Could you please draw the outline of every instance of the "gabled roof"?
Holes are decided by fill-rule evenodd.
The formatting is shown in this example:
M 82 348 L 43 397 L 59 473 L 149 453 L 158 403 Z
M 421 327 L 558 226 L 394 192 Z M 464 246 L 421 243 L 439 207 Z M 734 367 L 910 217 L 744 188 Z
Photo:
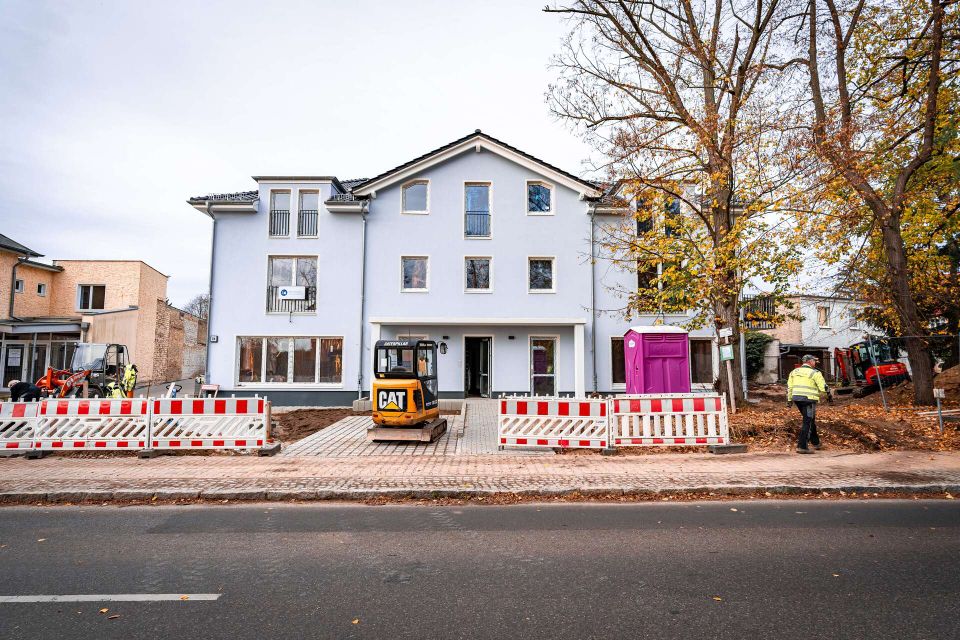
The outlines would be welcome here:
M 22 255 L 33 257 L 40 257 L 42 255 L 2 234 L 0 234 L 0 249 L 5 250 Z
M 544 161 L 503 142 L 477 129 L 472 133 L 369 179 L 353 187 L 353 193 L 362 196 L 369 195 L 378 189 L 408 178 L 427 168 L 473 148 L 487 150 L 532 169 L 591 198 L 595 198 L 601 196 L 601 190 L 598 184 L 562 170 Z

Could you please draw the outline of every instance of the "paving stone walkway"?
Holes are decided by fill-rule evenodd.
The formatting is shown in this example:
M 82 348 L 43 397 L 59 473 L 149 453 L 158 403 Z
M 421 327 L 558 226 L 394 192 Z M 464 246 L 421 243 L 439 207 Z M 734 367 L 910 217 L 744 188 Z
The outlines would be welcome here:
M 960 498 L 960 453 L 894 452 L 863 454 L 824 451 L 810 457 L 780 452 L 716 456 L 700 453 L 605 456 L 595 455 L 516 456 L 499 455 L 322 457 L 300 456 L 261 458 L 250 455 L 199 456 L 178 454 L 144 461 L 129 455 L 101 458 L 79 458 L 62 455 L 32 461 L 21 458 L 0 459 L 0 502 L 142 499 L 206 498 L 213 499 L 349 499 L 396 494 L 420 496 L 451 494 L 485 494 L 502 492 L 546 495 L 569 492 L 639 492 L 728 490 L 815 491 L 918 491 L 951 492 Z
M 346 418 L 284 448 L 282 456 L 312 456 L 332 458 L 380 456 L 479 455 L 487 454 L 548 456 L 553 455 L 553 451 L 512 449 L 499 451 L 497 439 L 497 401 L 492 399 L 470 398 L 465 401 L 462 415 L 448 416 L 448 431 L 432 443 L 379 443 L 367 441 L 366 433 L 373 420 L 368 416 L 355 416 Z

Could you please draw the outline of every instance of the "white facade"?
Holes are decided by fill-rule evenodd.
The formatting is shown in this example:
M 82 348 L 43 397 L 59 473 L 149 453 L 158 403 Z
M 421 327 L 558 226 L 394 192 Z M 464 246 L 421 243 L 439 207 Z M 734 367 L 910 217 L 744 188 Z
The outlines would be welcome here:
M 624 305 L 612 290 L 636 285 L 636 274 L 620 270 L 603 260 L 591 261 L 591 224 L 603 225 L 617 218 L 595 212 L 599 188 L 478 132 L 373 179 L 345 185 L 334 178 L 258 178 L 257 192 L 195 198 L 189 202 L 215 219 L 208 381 L 233 394 L 265 393 L 280 404 L 341 405 L 369 392 L 372 344 L 379 339 L 421 335 L 445 344 L 446 352 L 438 357 L 441 397 L 538 391 L 564 394 L 619 391 L 623 388 L 614 372 L 612 339 L 621 338 L 631 324 L 653 324 L 655 315 L 627 320 L 615 311 Z M 315 303 L 272 304 L 273 308 L 295 307 L 301 312 L 270 312 L 270 258 L 296 257 L 305 277 L 289 285 L 308 283 L 315 260 Z M 299 237 L 297 223 L 301 194 L 318 193 L 315 237 Z M 285 204 L 286 196 L 272 197 L 289 191 L 289 234 L 271 238 L 271 202 Z M 717 366 L 709 331 L 692 332 L 709 361 L 701 367 L 702 383 L 712 382 Z M 274 261 L 275 281 L 286 283 L 286 261 Z M 276 350 L 285 343 L 302 350 L 292 357 Z M 681 324 L 690 319 L 686 316 L 666 317 L 666 324 Z M 528 194 L 541 198 L 529 211 Z M 410 190 L 404 207 L 404 186 L 425 185 Z M 260 344 L 262 359 L 250 356 Z M 404 257 L 409 275 L 404 285 Z M 288 338 L 267 343 L 260 338 Z M 312 217 L 305 229 L 313 235 Z M 464 267 L 471 260 L 471 277 Z

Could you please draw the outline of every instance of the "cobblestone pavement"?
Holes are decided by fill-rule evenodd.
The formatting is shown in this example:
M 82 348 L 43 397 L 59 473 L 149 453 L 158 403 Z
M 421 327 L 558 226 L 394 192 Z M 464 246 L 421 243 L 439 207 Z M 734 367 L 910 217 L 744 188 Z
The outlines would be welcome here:
M 493 454 L 516 455 L 553 455 L 553 451 L 531 450 L 498 450 L 497 433 L 497 400 L 472 398 L 465 401 L 462 415 L 448 417 L 448 431 L 432 443 L 383 443 L 367 442 L 366 431 L 372 420 L 369 416 L 356 416 L 346 418 L 286 447 L 281 455 L 285 456 L 352 457 L 379 456 L 470 455 Z
M 129 455 L 101 458 L 74 458 L 64 455 L 35 460 L 19 458 L 0 459 L 0 501 L 49 500 L 67 501 L 157 497 L 162 499 L 206 497 L 211 499 L 352 498 L 381 494 L 493 493 L 638 492 L 689 490 L 843 490 L 847 491 L 930 490 L 960 492 L 960 453 L 896 452 L 861 454 L 825 451 L 813 456 L 773 453 L 714 456 L 699 453 L 606 456 L 594 455 L 520 456 L 485 455 L 437 456 L 376 456 L 329 458 L 298 456 L 263 458 L 246 455 L 175 455 L 144 461 Z

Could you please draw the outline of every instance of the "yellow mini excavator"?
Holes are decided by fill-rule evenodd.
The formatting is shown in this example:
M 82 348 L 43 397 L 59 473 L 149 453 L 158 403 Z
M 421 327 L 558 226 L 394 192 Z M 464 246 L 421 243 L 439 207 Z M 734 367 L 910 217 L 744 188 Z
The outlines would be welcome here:
M 437 364 L 437 343 L 427 340 L 383 340 L 376 343 L 374 358 L 374 377 L 372 395 L 374 425 L 368 429 L 367 440 L 372 441 L 393 441 L 432 442 L 447 430 L 447 420 L 440 417 L 438 393 Z

